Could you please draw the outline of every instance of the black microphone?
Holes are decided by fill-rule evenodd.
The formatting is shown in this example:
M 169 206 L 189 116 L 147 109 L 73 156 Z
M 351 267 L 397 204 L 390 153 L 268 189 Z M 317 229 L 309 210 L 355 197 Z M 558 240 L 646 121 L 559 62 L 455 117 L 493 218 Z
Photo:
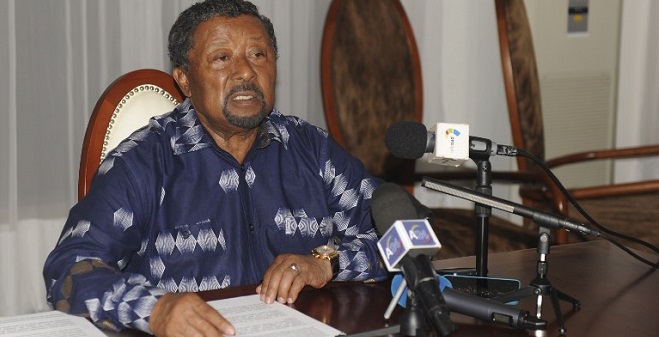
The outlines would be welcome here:
M 440 336 L 449 336 L 453 330 L 453 325 L 449 317 L 449 310 L 446 302 L 439 289 L 439 281 L 428 256 L 412 249 L 407 249 L 403 254 L 398 265 L 404 276 L 407 284 L 424 310 L 428 319 Z M 391 183 L 386 183 L 377 187 L 373 194 L 371 206 L 372 214 L 378 230 L 382 234 L 388 231 L 397 220 L 404 220 L 419 219 L 420 202 L 414 202 L 415 198 L 398 185 Z M 415 231 L 419 233 L 432 230 L 426 222 L 426 229 Z M 411 237 L 418 237 L 412 232 L 405 240 Z M 399 239 L 398 233 L 394 233 L 388 237 L 394 236 Z M 408 230 L 415 233 L 414 227 Z M 382 245 L 377 245 L 380 250 Z
M 432 178 L 424 177 L 421 185 L 427 188 L 454 196 L 480 204 L 532 219 L 539 225 L 546 227 L 557 229 L 563 229 L 597 237 L 603 235 L 599 231 L 590 228 L 576 220 L 564 217 L 554 215 L 537 210 L 506 200 L 468 189 Z
M 438 131 L 428 131 L 424 124 L 414 121 L 399 121 L 393 123 L 388 129 L 385 135 L 385 144 L 390 153 L 396 157 L 406 159 L 416 159 L 420 158 L 426 153 L 431 153 L 439 158 L 434 152 L 436 147 L 436 142 L 444 138 L 436 134 Z M 489 139 L 473 136 L 469 136 L 469 157 L 473 159 L 487 159 L 491 156 L 497 155 L 516 156 L 518 151 L 515 147 L 504 145 L 499 145 Z
M 528 311 L 520 310 L 508 305 L 488 299 L 465 293 L 456 290 L 445 288 L 443 292 L 439 292 L 439 286 L 434 269 L 427 255 L 420 254 L 415 257 L 407 256 L 401 259 L 401 266 L 404 272 L 405 279 L 411 290 L 420 292 L 417 296 L 424 307 L 442 307 L 441 298 L 445 301 L 449 311 L 467 315 L 487 321 L 505 324 L 512 327 L 530 329 L 546 329 L 546 322 L 530 315 Z M 419 217 L 414 206 L 413 197 L 401 187 L 392 183 L 386 183 L 381 185 L 374 191 L 371 204 L 372 214 L 377 229 L 381 234 L 388 231 L 394 222 L 401 219 L 411 219 Z M 423 287 L 418 287 L 419 281 L 423 281 Z M 431 302 L 423 304 L 423 300 Z M 431 278 L 436 281 L 430 282 Z M 438 293 L 444 297 L 439 297 Z M 432 292 L 429 288 L 433 288 Z

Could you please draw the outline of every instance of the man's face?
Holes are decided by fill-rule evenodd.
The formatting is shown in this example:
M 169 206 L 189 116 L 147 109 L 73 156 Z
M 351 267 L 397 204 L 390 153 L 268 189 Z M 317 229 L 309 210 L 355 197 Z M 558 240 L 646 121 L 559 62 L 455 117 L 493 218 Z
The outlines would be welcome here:
M 174 68 L 174 76 L 185 95 L 190 97 L 202 123 L 209 131 L 218 135 L 230 134 L 256 128 L 264 117 L 273 109 L 275 93 L 276 65 L 275 54 L 270 43 L 270 39 L 260 20 L 251 16 L 241 16 L 236 18 L 214 17 L 200 24 L 193 34 L 194 45 L 188 53 L 189 69 Z

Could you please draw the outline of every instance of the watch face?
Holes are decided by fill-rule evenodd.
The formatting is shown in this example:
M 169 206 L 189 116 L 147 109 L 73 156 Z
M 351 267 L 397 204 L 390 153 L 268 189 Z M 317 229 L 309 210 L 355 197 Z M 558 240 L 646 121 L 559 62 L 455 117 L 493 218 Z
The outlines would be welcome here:
M 330 255 L 336 252 L 336 249 L 328 245 L 322 245 L 324 246 L 320 246 L 315 249 L 318 254 L 326 255 Z

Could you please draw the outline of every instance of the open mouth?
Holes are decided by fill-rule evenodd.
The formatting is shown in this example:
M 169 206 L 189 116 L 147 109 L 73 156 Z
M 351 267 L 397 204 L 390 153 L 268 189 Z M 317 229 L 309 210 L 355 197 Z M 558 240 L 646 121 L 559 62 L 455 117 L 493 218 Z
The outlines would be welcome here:
M 235 95 L 232 99 L 234 101 L 248 101 L 253 99 L 256 98 L 256 95 L 250 94 L 237 94 L 239 95 Z
M 262 91 L 256 85 L 252 84 L 245 84 L 234 87 L 230 90 L 229 95 L 231 101 L 238 102 L 248 102 L 253 100 L 257 100 L 260 102 L 264 102 L 264 97 Z
M 251 95 L 239 95 L 235 97 L 234 96 L 234 100 L 240 101 L 249 100 L 253 98 L 253 96 Z

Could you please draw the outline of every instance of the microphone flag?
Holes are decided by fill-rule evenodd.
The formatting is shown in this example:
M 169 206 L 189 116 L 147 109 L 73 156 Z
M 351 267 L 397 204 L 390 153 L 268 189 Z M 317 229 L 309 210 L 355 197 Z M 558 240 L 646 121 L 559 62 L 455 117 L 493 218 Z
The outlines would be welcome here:
M 433 154 L 428 158 L 428 162 L 441 165 L 458 167 L 466 161 L 470 159 L 470 149 L 469 124 L 438 123 L 430 129 L 435 138 Z
M 412 220 L 397 220 L 393 224 L 385 233 L 377 243 L 378 249 L 389 271 L 400 271 L 399 263 L 404 256 L 409 255 L 411 258 L 421 254 L 432 256 L 442 247 L 428 221 L 424 219 L 414 219 Z

